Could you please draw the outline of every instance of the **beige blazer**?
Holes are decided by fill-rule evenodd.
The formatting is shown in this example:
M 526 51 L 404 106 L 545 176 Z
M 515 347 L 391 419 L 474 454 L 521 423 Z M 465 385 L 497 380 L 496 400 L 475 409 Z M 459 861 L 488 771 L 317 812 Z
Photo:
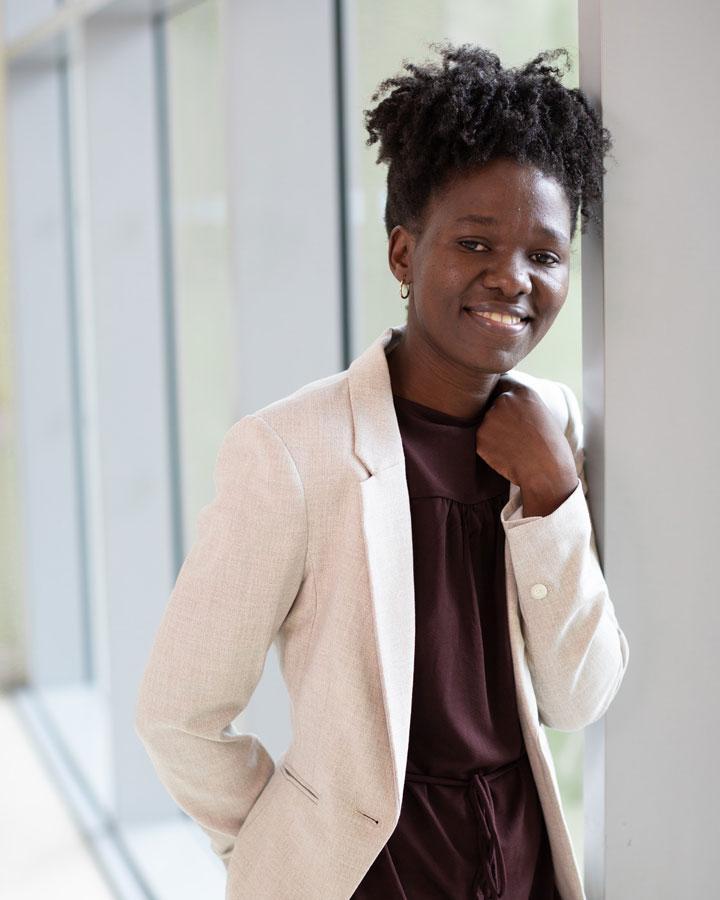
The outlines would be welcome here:
M 410 508 L 401 438 L 393 404 L 386 353 L 394 347 L 405 325 L 386 329 L 345 371 L 317 380 L 237 421 L 222 438 L 215 469 L 215 497 L 199 514 L 195 538 L 165 609 L 140 686 L 135 727 L 168 793 L 210 836 L 212 848 L 228 868 L 226 900 L 347 900 L 394 831 L 400 812 L 407 756 L 414 658 L 414 587 Z M 558 420 L 574 453 L 579 479 L 575 491 L 550 515 L 524 517 L 519 487 L 513 484 L 501 517 L 505 533 L 507 607 L 520 722 L 549 833 L 556 878 L 563 900 L 585 897 L 561 804 L 553 762 L 543 726 L 576 731 L 602 717 L 618 690 L 629 662 L 628 642 L 618 624 L 598 560 L 586 498 L 580 410 L 573 392 L 564 384 L 511 370 L 511 374 L 536 390 Z M 238 732 L 231 723 L 248 705 L 274 641 L 291 702 L 293 735 L 289 748 L 275 763 L 256 734 Z

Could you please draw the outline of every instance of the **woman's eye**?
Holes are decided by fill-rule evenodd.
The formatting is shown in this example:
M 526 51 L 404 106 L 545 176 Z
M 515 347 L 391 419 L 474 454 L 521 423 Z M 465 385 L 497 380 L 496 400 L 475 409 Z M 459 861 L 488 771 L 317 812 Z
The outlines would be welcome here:
M 541 261 L 541 264 L 546 265 L 554 265 L 558 263 L 558 261 L 555 257 L 548 253 L 542 252 L 533 255 L 539 257 L 545 257 L 545 261 Z
M 545 252 L 540 252 L 532 255 L 534 256 L 543 258 L 540 261 L 542 265 L 551 266 L 558 264 L 559 260 L 555 258 L 552 254 Z M 469 239 L 464 239 L 459 241 L 459 244 L 465 247 L 471 245 L 468 249 L 474 249 L 474 247 L 486 247 L 480 241 Z

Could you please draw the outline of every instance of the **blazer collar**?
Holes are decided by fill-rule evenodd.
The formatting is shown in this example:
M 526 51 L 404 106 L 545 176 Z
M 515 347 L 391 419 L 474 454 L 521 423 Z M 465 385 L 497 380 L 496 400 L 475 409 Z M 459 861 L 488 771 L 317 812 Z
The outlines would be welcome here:
M 355 426 L 354 452 L 372 474 L 402 462 L 404 458 L 402 442 L 392 397 L 392 389 L 386 355 L 395 347 L 405 333 L 406 324 L 389 327 L 374 340 L 371 345 L 350 364 L 348 374 L 350 399 Z

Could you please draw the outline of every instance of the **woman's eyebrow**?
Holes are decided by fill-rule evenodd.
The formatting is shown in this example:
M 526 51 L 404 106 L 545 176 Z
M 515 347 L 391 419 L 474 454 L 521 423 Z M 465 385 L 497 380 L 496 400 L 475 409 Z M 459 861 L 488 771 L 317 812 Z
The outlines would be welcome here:
M 468 222 L 481 225 L 498 225 L 498 221 L 495 217 L 476 214 L 466 214 L 456 219 L 454 224 L 462 224 Z M 561 243 L 565 243 L 570 242 L 566 234 L 547 225 L 537 225 L 536 230 L 548 237 Z

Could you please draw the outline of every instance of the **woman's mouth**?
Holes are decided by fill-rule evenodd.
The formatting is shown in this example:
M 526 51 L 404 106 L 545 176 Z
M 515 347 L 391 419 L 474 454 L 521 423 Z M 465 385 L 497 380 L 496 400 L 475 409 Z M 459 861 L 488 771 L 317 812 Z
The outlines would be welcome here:
M 528 323 L 529 319 L 522 319 L 513 315 L 482 312 L 477 312 L 464 308 L 464 310 L 476 325 L 481 328 L 487 333 L 499 335 L 516 335 L 523 332 Z

